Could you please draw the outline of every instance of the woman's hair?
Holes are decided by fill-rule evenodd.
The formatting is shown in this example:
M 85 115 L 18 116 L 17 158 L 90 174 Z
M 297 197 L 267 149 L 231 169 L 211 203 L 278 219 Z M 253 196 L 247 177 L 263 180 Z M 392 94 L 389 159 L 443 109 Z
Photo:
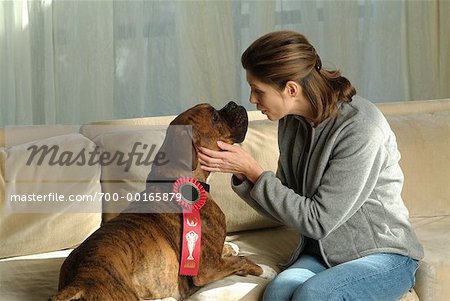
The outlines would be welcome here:
M 298 83 L 303 87 L 304 95 L 311 102 L 314 115 L 314 122 L 320 122 L 333 115 L 338 112 L 338 101 L 351 102 L 352 98 L 357 92 L 348 79 L 342 76 L 339 70 L 328 70 L 322 67 L 321 59 L 314 48 L 302 34 L 291 31 L 278 31 L 264 35 L 251 44 L 242 55 L 241 60 L 243 67 L 259 80 L 273 86 L 280 91 L 284 89 L 288 81 L 294 81 Z

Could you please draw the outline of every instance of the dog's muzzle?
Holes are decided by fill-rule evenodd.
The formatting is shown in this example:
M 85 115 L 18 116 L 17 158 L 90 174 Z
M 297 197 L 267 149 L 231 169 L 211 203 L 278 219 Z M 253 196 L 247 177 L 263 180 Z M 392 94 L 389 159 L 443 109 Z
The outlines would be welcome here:
M 246 109 L 243 106 L 239 105 L 232 101 L 231 101 L 218 112 L 224 118 L 231 129 L 232 133 L 232 137 L 235 143 L 240 143 L 244 141 L 248 126 L 248 117 Z

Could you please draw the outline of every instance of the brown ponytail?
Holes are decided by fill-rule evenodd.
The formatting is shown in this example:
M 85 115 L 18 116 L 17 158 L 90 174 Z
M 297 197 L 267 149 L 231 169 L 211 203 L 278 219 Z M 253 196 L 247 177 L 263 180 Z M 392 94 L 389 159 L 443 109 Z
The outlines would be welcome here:
M 281 91 L 285 88 L 286 83 L 291 80 L 299 83 L 302 87 L 306 98 L 311 102 L 315 117 L 313 122 L 318 123 L 338 112 L 338 101 L 351 102 L 352 98 L 357 92 L 348 79 L 342 76 L 339 70 L 328 70 L 322 67 L 321 59 L 314 48 L 303 35 L 292 31 L 279 31 L 267 34 L 261 37 L 254 42 L 246 49 L 241 58 L 242 66 L 254 76 L 261 81 L 271 85 Z

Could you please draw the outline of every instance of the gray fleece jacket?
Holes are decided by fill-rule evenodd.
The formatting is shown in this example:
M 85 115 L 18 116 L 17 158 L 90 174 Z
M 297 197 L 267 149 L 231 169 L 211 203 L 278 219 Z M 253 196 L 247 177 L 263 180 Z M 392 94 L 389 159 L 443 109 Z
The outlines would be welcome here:
M 247 180 L 240 182 L 233 178 L 232 185 L 235 192 L 258 212 L 279 222 L 297 229 L 300 235 L 317 242 L 322 256 L 328 266 L 332 266 L 371 254 L 383 252 L 402 254 L 420 260 L 423 256 L 423 250 L 409 222 L 409 215 L 400 195 L 403 183 L 403 174 L 399 165 L 400 156 L 394 134 L 381 112 L 370 102 L 356 95 L 351 103 L 341 103 L 339 116 L 327 119 L 315 128 L 300 116 L 289 115 L 279 121 L 278 136 L 280 154 L 277 173 L 265 171 L 254 184 Z M 303 250 L 307 239 L 302 239 L 287 265 L 292 264 Z

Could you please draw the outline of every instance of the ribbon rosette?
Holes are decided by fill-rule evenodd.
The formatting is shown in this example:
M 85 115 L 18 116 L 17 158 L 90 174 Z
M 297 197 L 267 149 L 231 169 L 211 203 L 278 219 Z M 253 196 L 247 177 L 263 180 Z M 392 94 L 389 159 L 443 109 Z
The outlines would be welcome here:
M 203 207 L 206 202 L 206 192 L 201 183 L 196 180 L 192 178 L 186 177 L 180 177 L 173 185 L 173 192 L 181 194 L 181 198 L 182 199 L 178 200 L 179 204 L 183 209 L 183 211 L 192 211 L 196 210 L 199 211 Z
M 206 202 L 206 191 L 200 182 L 192 178 L 186 177 L 182 177 L 175 182 L 173 186 L 173 192 L 180 195 L 182 197 L 178 201 L 183 210 L 183 229 L 182 250 L 180 268 L 180 275 L 193 276 L 198 275 L 200 260 L 201 234 L 201 222 L 199 210 L 203 207 Z

